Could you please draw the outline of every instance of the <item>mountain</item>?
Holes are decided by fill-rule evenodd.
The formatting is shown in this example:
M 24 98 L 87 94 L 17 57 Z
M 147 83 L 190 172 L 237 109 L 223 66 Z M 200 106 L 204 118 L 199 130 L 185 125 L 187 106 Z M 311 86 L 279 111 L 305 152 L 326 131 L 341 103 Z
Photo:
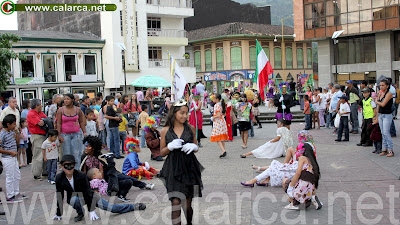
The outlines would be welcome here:
M 293 13 L 293 0 L 232 0 L 241 4 L 248 4 L 250 3 L 260 7 L 270 5 L 271 7 L 271 23 L 274 25 L 281 25 L 281 19 L 292 15 Z M 293 18 L 284 21 L 284 25 L 290 26 L 293 27 Z

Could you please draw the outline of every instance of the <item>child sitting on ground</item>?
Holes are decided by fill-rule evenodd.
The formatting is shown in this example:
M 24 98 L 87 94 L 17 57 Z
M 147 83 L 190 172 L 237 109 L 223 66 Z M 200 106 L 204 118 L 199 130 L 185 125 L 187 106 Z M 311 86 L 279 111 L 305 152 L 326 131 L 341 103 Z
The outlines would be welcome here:
M 160 170 L 154 168 L 149 166 L 148 162 L 142 163 L 139 160 L 138 154 L 137 153 L 141 151 L 138 145 L 139 145 L 139 141 L 133 138 L 127 138 L 125 142 L 125 150 L 128 154 L 128 155 L 124 161 L 122 171 L 125 174 L 132 177 L 136 177 L 140 180 L 142 176 L 145 176 L 148 180 L 157 175 L 160 171 Z
M 89 180 L 90 186 L 95 192 L 100 194 L 100 198 L 96 203 L 97 207 L 101 208 L 104 210 L 110 211 L 114 213 L 118 213 L 120 214 L 125 213 L 136 210 L 143 210 L 147 207 L 142 203 L 132 204 L 116 204 L 112 205 L 101 197 L 102 196 L 108 196 L 107 192 L 108 184 L 103 178 L 102 174 L 99 169 L 93 168 L 88 171 L 87 176 Z M 127 202 L 129 201 L 126 196 L 130 189 L 131 185 L 127 186 L 120 186 L 120 193 L 121 194 L 118 199 Z
M 293 141 L 290 130 L 286 127 L 284 125 L 284 121 L 283 119 L 279 119 L 278 121 L 277 119 L 277 137 L 272 140 L 269 141 L 263 145 L 252 151 L 241 155 L 241 158 L 245 158 L 248 156 L 253 155 L 257 158 L 269 158 L 267 159 L 277 158 L 283 156 L 286 152 L 288 148 L 293 147 Z
M 378 118 L 376 117 L 373 118 L 373 123 L 370 124 L 368 128 L 370 133 L 370 140 L 373 141 L 373 145 L 375 146 L 375 150 L 372 153 L 380 154 L 382 151 L 382 136 L 381 131 L 379 125 Z
M 55 178 L 57 171 L 57 161 L 59 153 L 58 150 L 61 144 L 60 143 L 58 139 L 58 134 L 59 134 L 57 130 L 52 129 L 48 131 L 48 137 L 42 144 L 41 149 L 42 147 L 43 160 L 46 164 L 47 171 L 48 177 L 48 182 L 52 184 L 53 186 L 55 183 Z

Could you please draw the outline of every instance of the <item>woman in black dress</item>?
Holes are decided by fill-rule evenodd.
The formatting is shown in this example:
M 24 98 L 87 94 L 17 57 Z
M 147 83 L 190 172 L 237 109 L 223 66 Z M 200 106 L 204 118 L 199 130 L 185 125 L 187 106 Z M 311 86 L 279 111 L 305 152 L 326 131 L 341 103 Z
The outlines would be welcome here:
M 197 140 L 195 134 L 196 132 L 194 127 L 188 124 L 188 107 L 186 101 L 181 100 L 173 104 L 167 117 L 166 125 L 161 131 L 161 140 L 160 147 L 162 156 L 167 156 L 159 177 L 163 179 L 172 205 L 172 211 L 171 216 L 172 220 L 172 224 L 181 224 L 181 207 L 187 219 L 187 225 L 192 224 L 193 210 L 191 205 L 193 197 L 201 197 L 203 186 L 201 178 L 201 173 L 204 168 L 201 165 L 194 154 L 198 149 Z

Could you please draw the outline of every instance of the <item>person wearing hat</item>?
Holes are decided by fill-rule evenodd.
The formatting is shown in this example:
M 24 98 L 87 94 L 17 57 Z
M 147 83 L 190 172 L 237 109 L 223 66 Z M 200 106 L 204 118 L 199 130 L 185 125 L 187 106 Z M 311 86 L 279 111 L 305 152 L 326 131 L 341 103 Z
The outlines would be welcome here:
M 83 205 L 87 205 L 89 210 L 90 220 L 95 220 L 99 218 L 96 214 L 95 209 L 96 204 L 92 204 L 95 202 L 93 198 L 94 194 L 90 186 L 87 176 L 82 172 L 74 169 L 76 162 L 74 155 L 64 155 L 60 163 L 62 167 L 63 172 L 57 174 L 55 181 L 56 181 L 57 203 L 57 212 L 53 219 L 56 220 L 61 220 L 62 215 L 63 211 L 63 206 L 64 192 L 67 192 L 67 203 L 73 207 L 77 211 L 78 215 L 74 219 L 75 223 L 84 219 L 84 212 Z M 79 195 L 83 195 L 83 199 Z
M 288 93 L 287 90 L 287 86 L 283 84 L 281 93 L 277 93 L 274 98 L 274 104 L 278 109 L 277 108 L 276 118 L 277 120 L 281 119 L 285 120 L 285 124 L 289 126 L 290 126 L 293 117 L 291 113 L 290 109 L 293 105 L 293 96 Z
M 340 123 L 339 128 L 337 134 L 338 135 L 336 140 L 334 141 L 341 142 L 342 140 L 343 129 L 345 133 L 345 138 L 343 141 L 349 141 L 349 129 L 348 122 L 351 110 L 349 105 L 347 96 L 343 96 L 345 95 L 341 96 L 339 101 L 340 105 L 339 107 L 338 114 L 335 116 L 340 116 Z
M 366 147 L 367 146 L 372 146 L 372 141 L 370 138 L 371 133 L 369 129 L 368 128 L 369 126 L 372 122 L 373 118 L 377 115 L 376 112 L 376 104 L 370 95 L 370 89 L 366 87 L 366 88 L 362 89 L 363 98 L 362 103 L 363 115 L 363 119 L 360 144 L 359 142 L 356 146 L 362 146 Z
M 350 131 L 354 134 L 358 134 L 359 123 L 358 118 L 358 108 L 359 108 L 358 104 L 359 96 L 359 92 L 355 87 L 352 80 L 349 80 L 346 82 L 347 88 L 345 92 L 345 93 L 348 98 L 348 105 L 349 103 L 351 109 L 350 118 L 351 123 L 352 127 L 352 131 Z

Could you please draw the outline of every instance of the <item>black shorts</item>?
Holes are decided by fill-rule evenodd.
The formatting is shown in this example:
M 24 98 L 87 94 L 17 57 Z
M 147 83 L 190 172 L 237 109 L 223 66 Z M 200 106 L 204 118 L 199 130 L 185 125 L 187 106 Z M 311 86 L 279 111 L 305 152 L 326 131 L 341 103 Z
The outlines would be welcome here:
M 243 131 L 247 131 L 251 129 L 251 122 L 241 121 L 238 122 L 239 126 L 239 130 L 242 132 Z

